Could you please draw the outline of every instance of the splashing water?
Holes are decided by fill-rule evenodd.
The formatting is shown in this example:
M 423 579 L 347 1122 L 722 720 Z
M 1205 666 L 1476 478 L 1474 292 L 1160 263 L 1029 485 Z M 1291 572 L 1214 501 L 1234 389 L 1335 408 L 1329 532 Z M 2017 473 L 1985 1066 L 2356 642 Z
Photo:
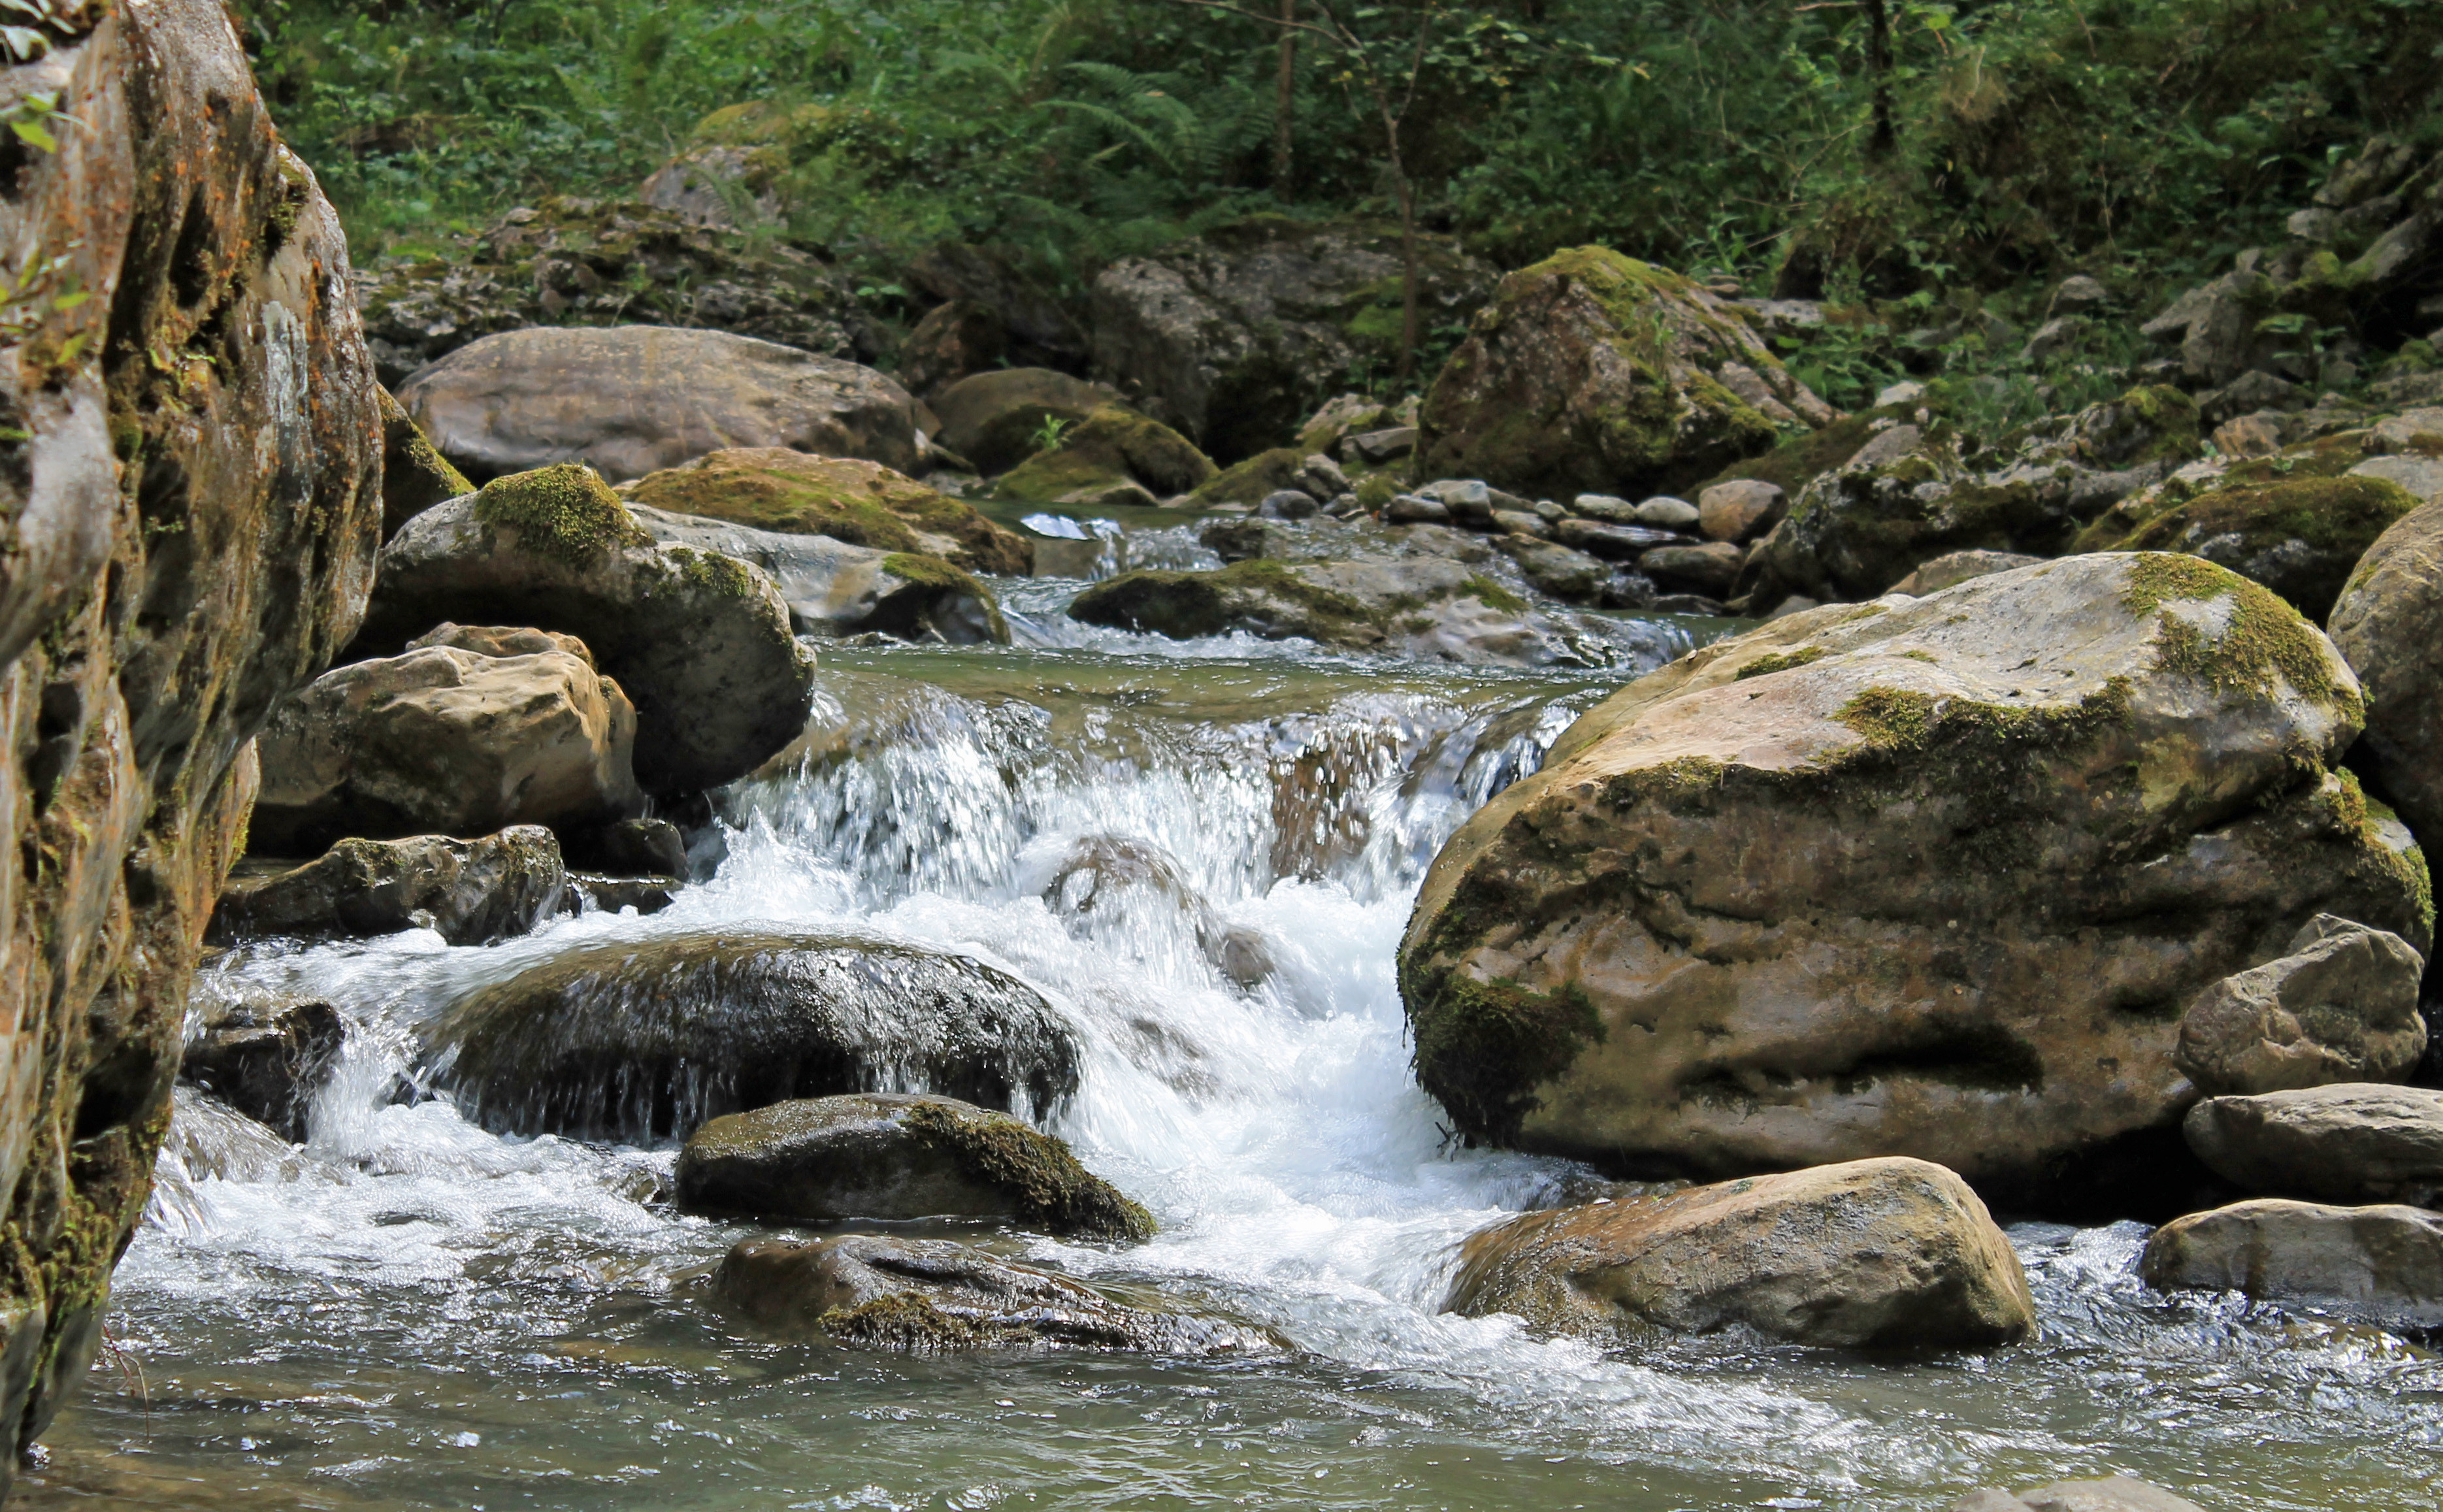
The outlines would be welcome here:
M 1438 1312 L 1460 1238 L 1574 1179 L 1559 1162 L 1451 1148 L 1410 1073 L 1392 956 L 1424 871 L 1445 838 L 1623 674 L 1577 681 L 1364 663 L 1291 646 L 1175 645 L 1105 632 L 1067 647 L 827 653 L 814 721 L 781 770 L 732 789 L 696 857 L 707 879 L 653 918 L 590 913 L 492 949 L 450 949 L 433 935 L 236 952 L 215 969 L 336 1003 L 352 1038 L 297 1152 L 188 1110 L 151 1216 L 119 1273 L 115 1323 L 121 1358 L 55 1429 L 30 1501 L 105 1493 L 161 1506 L 923 1507 L 1945 1507 L 1968 1487 L 2123 1469 L 2194 1493 L 2209 1509 L 2432 1505 L 2443 1371 L 2400 1340 L 2210 1299 L 2165 1300 L 2133 1280 L 2140 1228 L 2014 1228 L 2046 1319 L 2041 1340 L 1993 1355 L 1878 1360 L 1719 1338 L 1662 1340 L 1608 1353 Z M 487 1134 L 440 1099 L 413 1100 L 424 1026 L 464 995 L 583 943 L 646 940 L 714 927 L 854 933 L 968 955 L 1030 983 L 1075 1026 L 1081 1061 L 1075 1095 L 1036 1114 L 1164 1225 L 1143 1247 L 995 1241 L 1087 1275 L 1148 1283 L 1279 1330 L 1296 1353 L 1218 1364 L 1077 1355 L 902 1358 L 756 1338 L 711 1306 L 703 1278 L 747 1226 L 681 1216 L 665 1206 L 670 1149 Z M 1639 632 L 1668 652 L 1684 632 L 1658 621 Z

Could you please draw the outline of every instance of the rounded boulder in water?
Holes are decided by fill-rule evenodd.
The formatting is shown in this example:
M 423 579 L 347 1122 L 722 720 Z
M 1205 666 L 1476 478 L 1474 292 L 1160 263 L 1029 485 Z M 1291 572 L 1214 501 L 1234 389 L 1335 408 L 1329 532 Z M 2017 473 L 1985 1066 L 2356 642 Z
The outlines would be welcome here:
M 989 1107 L 1052 1107 L 1075 1093 L 1079 1060 L 1072 1027 L 1038 992 L 1013 977 L 964 956 L 887 941 L 836 934 L 706 931 L 577 947 L 464 997 L 439 1014 L 426 1039 L 432 1079 L 470 1118 L 497 1132 L 652 1140 L 723 1116 L 781 1101 L 914 1084 Z
M 689 1137 L 676 1163 L 677 1201 L 689 1210 L 755 1216 L 777 1221 L 899 1220 L 938 1217 L 1001 1218 L 1055 1234 L 1143 1241 L 1154 1232 L 1147 1210 L 1081 1166 L 1066 1144 L 1009 1116 L 946 1097 L 904 1094 L 856 1094 L 783 1102 L 711 1120 Z

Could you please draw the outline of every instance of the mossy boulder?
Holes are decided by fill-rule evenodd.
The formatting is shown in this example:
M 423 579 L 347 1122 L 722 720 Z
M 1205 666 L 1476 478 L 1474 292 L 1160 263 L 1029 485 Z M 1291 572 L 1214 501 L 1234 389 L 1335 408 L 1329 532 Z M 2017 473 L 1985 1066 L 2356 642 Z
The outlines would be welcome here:
M 435 1079 L 484 1126 L 502 1132 L 652 1139 L 783 1100 L 824 1097 L 914 1082 L 969 1102 L 1005 1111 L 1019 1100 L 1046 1110 L 1075 1093 L 1079 1069 L 1072 1029 L 1041 996 L 1013 977 L 968 958 L 855 936 L 745 931 L 676 934 L 569 948 L 453 1002 L 433 1021 L 424 1050 Z
M 994 491 L 1001 498 L 1031 504 L 1106 505 L 1127 503 L 1152 504 L 1199 488 L 1216 475 L 1215 464 L 1176 431 L 1124 407 L 1104 404 L 1061 436 L 1056 447 L 1032 455 L 994 482 Z
M 1006 643 L 1010 634 L 994 595 L 973 576 L 942 557 L 855 545 L 825 536 L 784 533 L 636 506 L 631 513 L 653 539 L 750 563 L 771 578 L 788 610 L 792 626 L 799 635 L 838 636 L 873 632 L 900 638 L 958 644 Z
M 441 455 L 388 391 L 377 389 L 383 433 L 383 470 L 384 539 L 390 538 L 413 517 L 438 504 L 472 491 L 476 486 Z
M 2072 557 L 1974 580 L 1918 599 L 1811 609 L 1705 648 L 1616 692 L 1563 734 L 1539 773 L 1506 789 L 1460 830 L 1431 868 L 1399 956 L 1421 1080 L 1473 1139 L 1585 1158 L 1623 1172 L 1717 1177 L 1897 1153 L 1936 1161 L 2015 1203 L 2066 1211 L 2161 1198 L 2182 1177 L 2174 1129 L 2194 1090 L 2175 1061 L 2181 1012 L 2209 983 L 2280 954 L 2303 921 L 2328 911 L 2429 945 L 2434 916 L 2425 862 L 2405 830 L 2330 766 L 2359 733 L 2357 682 L 2324 636 L 2263 587 L 2195 557 L 2132 554 Z
M 744 776 L 796 736 L 805 721 L 814 673 L 813 656 L 796 640 L 786 601 L 768 575 L 748 562 L 683 544 L 655 544 L 617 495 L 583 466 L 566 464 L 503 478 L 414 518 L 381 552 L 376 587 L 356 653 L 389 656 L 437 624 L 514 622 L 576 636 L 625 691 L 636 710 L 635 774 L 649 795 L 696 792 Z
M 976 374 L 946 388 L 931 403 L 942 427 L 936 439 L 987 475 L 1004 472 L 1043 449 L 1042 439 L 1048 426 L 1065 429 L 1081 423 L 1097 409 L 1124 402 L 1118 390 L 1046 368 L 1010 368 Z
M 756 1216 L 769 1221 L 909 1220 L 931 1217 L 998 1218 L 1053 1234 L 1139 1241 L 1152 1237 L 1153 1222 L 1146 1210 L 1081 1166 L 1066 1144 L 1008 1115 L 933 1095 L 871 1093 L 786 1101 L 713 1119 L 689 1135 L 677 1162 L 674 1177 L 678 1203 L 692 1211 Z
M 1730 305 L 1682 275 L 1596 247 L 1571 249 L 1506 277 L 1435 379 L 1419 415 L 1421 476 L 1478 478 L 1526 496 L 1566 499 L 1585 491 L 1636 498 L 1684 491 L 1735 461 L 1770 451 L 1789 427 L 1828 425 L 1836 415 L 1783 367 Z
M 2227 485 L 2166 506 L 2105 549 L 2185 552 L 2210 560 L 2263 583 L 2321 623 L 2330 613 L 2356 565 L 2377 539 L 2419 504 L 2396 482 L 2381 478 L 2345 475 L 2335 477 L 2283 477 L 2264 482 Z
M 1305 461 L 1309 453 L 1295 448 L 1275 448 L 1258 452 L 1208 478 L 1195 489 L 1190 502 L 1202 509 L 1228 504 L 1255 507 L 1274 492 L 1305 488 Z
M 1023 577 L 1031 568 L 1031 550 L 1023 538 L 985 518 L 975 507 L 878 463 L 855 458 L 821 456 L 781 448 L 733 448 L 712 452 L 680 466 L 650 473 L 619 490 L 631 502 L 673 513 L 721 520 L 764 531 L 819 535 L 876 550 L 936 555 L 969 572 Z
M 1098 274 L 1090 292 L 1095 373 L 1137 396 L 1135 402 L 1225 464 L 1289 441 L 1320 405 L 1344 388 L 1354 371 L 1388 372 L 1398 362 L 1403 314 L 1401 234 L 1396 224 L 1375 221 L 1308 222 L 1266 214 L 1233 223 L 1148 255 L 1120 260 Z M 1453 237 L 1422 235 L 1421 313 L 1425 330 L 1464 317 L 1481 303 L 1493 281 L 1493 269 L 1469 256 Z
M 2361 681 L 2367 704 L 2366 733 L 2355 758 L 2379 792 L 2397 806 L 2414 832 L 2429 841 L 2443 838 L 2443 502 L 2422 506 L 2391 525 L 2365 554 L 2350 577 L 2329 618 L 2333 639 Z

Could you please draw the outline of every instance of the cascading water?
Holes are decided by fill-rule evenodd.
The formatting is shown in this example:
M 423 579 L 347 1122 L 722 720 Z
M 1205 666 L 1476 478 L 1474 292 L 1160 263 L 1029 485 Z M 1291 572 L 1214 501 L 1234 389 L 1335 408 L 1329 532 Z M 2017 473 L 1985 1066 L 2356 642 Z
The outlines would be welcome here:
M 2397 1338 L 2215 1300 L 2150 1295 L 2131 1275 L 2141 1229 L 2014 1228 L 2045 1320 L 2039 1341 L 1992 1355 L 1875 1360 L 1717 1338 L 1667 1338 L 1611 1353 L 1437 1312 L 1462 1235 L 1587 1178 L 1557 1162 L 1453 1149 L 1411 1075 L 1391 962 L 1399 931 L 1435 848 L 1622 673 L 1537 677 L 1356 663 L 1290 647 L 1068 636 L 1040 617 L 1032 649 L 830 651 L 815 719 L 784 775 L 735 788 L 697 857 L 709 877 L 653 918 L 590 913 L 495 948 L 451 949 L 431 934 L 233 955 L 216 969 L 338 1004 L 352 1038 L 299 1153 L 189 1111 L 150 1219 L 118 1274 L 116 1358 L 54 1434 L 33 1501 L 95 1490 L 165 1506 L 910 1507 L 1944 1507 L 1966 1488 L 2121 1467 L 2235 1509 L 2431 1505 L 2443 1369 Z M 937 1227 L 1114 1282 L 1145 1283 L 1277 1329 L 1295 1352 L 1206 1364 L 1079 1355 L 904 1357 L 756 1338 L 712 1307 L 702 1279 L 747 1226 L 680 1216 L 664 1205 L 670 1147 L 491 1134 L 432 1097 L 424 1036 L 452 1003 L 581 945 L 641 944 L 707 929 L 856 935 L 970 956 L 1040 991 L 1075 1031 L 1076 1091 L 1032 1112 L 1163 1223 L 1152 1244 L 1102 1248 Z M 1623 633 L 1667 653 L 1676 626 Z

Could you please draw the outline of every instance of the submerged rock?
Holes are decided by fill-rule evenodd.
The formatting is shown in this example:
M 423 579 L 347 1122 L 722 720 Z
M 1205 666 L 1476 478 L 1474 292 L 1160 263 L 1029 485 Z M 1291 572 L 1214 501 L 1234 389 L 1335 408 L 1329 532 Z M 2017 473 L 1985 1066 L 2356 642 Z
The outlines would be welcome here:
M 564 859 L 570 866 L 616 877 L 686 878 L 690 871 L 684 837 L 676 825 L 661 819 L 634 818 L 596 828 L 560 835 L 560 844 Z
M 2343 1203 L 2400 1202 L 2432 1208 L 2443 1187 L 2443 1090 L 2367 1084 L 2342 1084 L 2260 1095 L 2210 1097 L 2191 1109 L 2183 1127 L 2190 1145 L 2213 1171 L 2248 1191 Z
M 1837 414 L 1792 377 L 1728 304 L 1679 274 L 1591 246 L 1570 249 L 1506 277 L 1434 382 L 1420 415 L 1422 476 L 1479 478 L 1532 497 L 1598 492 L 1636 499 L 1694 485 L 1732 462 L 1773 448 L 1783 425 L 1825 426 Z
M 629 512 L 652 539 L 749 562 L 770 575 L 788 608 L 793 628 L 801 635 L 840 636 L 874 632 L 904 639 L 936 639 L 956 645 L 1008 641 L 1008 631 L 993 594 L 969 574 L 940 557 L 883 551 L 847 544 L 826 536 L 782 533 L 639 507 Z
M 2418 1011 L 2418 986 L 2425 964 L 2418 952 L 2396 934 L 2322 914 L 2294 936 L 2283 957 L 2214 983 L 2191 1005 L 2181 1020 L 2176 1061 L 2207 1095 L 2255 1094 L 2344 1082 L 2402 1080 L 2416 1067 L 2428 1045 L 2428 1029 Z
M 285 995 L 245 992 L 216 993 L 199 987 L 202 999 L 184 1043 L 179 1078 L 292 1143 L 304 1140 L 312 1099 L 329 1077 L 345 1041 L 346 1027 L 337 1009 L 328 1002 Z
M 1447 1309 L 1470 1316 L 1515 1313 L 1542 1331 L 1597 1334 L 1641 1325 L 1704 1334 L 1736 1323 L 1791 1342 L 1843 1348 L 1979 1348 L 2017 1341 L 2034 1331 L 2034 1308 L 2018 1258 L 1975 1194 L 1952 1171 L 1918 1159 L 1874 1159 L 1525 1215 L 1469 1238 Z
M 397 399 L 444 456 L 473 478 L 487 479 L 574 460 L 616 480 L 634 479 L 724 448 L 781 448 L 838 457 L 860 457 L 907 473 L 919 464 L 916 401 L 896 382 L 867 367 L 793 347 L 716 331 L 646 325 L 599 328 L 529 327 L 487 337 L 455 350 L 401 385 Z
M 2205 1512 L 2195 1503 L 2142 1481 L 2116 1474 L 2097 1480 L 2059 1483 L 2014 1495 L 1994 1489 L 1980 1489 L 1954 1503 L 1949 1512 Z
M 676 1164 L 675 1184 L 680 1206 L 700 1212 L 743 1214 L 774 1221 L 902 1220 L 939 1216 L 999 1218 L 1054 1234 L 1144 1241 L 1154 1233 L 1150 1215 L 1079 1164 L 1066 1144 L 1006 1115 L 934 1095 L 869 1093 L 786 1101 L 713 1119 L 689 1135 Z
M 2431 1328 L 2443 1323 L 2443 1214 L 2405 1206 L 2332 1207 L 2280 1199 L 2257 1199 L 2178 1219 L 2153 1233 L 2140 1261 L 2140 1276 L 2157 1288 L 2238 1291 L 2257 1300 L 2299 1303 L 2389 1327 Z
M 250 859 L 230 876 L 212 915 L 209 938 L 222 945 L 261 937 L 371 936 L 430 927 L 454 945 L 481 945 L 527 932 L 566 906 L 565 875 L 559 848 L 549 829 L 527 824 L 472 839 L 425 835 L 390 840 L 345 838 L 310 862 Z
M 493 481 L 479 491 L 424 512 L 386 546 L 358 649 L 384 655 L 442 621 L 486 622 L 507 618 L 578 636 L 631 698 L 638 715 L 634 765 L 640 785 L 656 796 L 699 791 L 744 776 L 793 739 L 804 724 L 815 662 L 791 631 L 789 609 L 768 576 L 748 562 L 688 546 L 657 544 L 598 476 L 568 463 Z
M 1173 857 L 1147 841 L 1106 836 L 1081 838 L 1064 852 L 1038 891 L 1050 910 L 1083 934 L 1107 927 L 1125 931 L 1145 920 L 1147 910 L 1185 921 L 1203 957 L 1218 970 L 1240 986 L 1253 987 L 1273 974 L 1272 950 L 1260 931 L 1228 924 L 1185 876 Z
M 1171 1310 L 1134 1296 L 1125 1301 L 1073 1278 L 1031 1265 L 1008 1263 L 955 1243 L 857 1235 L 809 1242 L 749 1239 L 732 1248 L 713 1279 L 715 1294 L 759 1327 L 788 1332 L 817 1331 L 846 1345 L 918 1353 L 981 1349 L 1065 1348 L 1194 1355 L 1278 1350 L 1278 1341 L 1258 1330 L 1214 1316 Z
M 678 514 L 714 519 L 764 531 L 821 536 L 887 552 L 933 555 L 969 572 L 1023 577 L 1030 568 L 1030 548 L 1023 538 L 985 518 L 973 507 L 874 462 L 766 447 L 723 449 L 648 475 L 620 489 L 634 503 Z
M 1075 1091 L 1079 1061 L 1072 1029 L 1038 993 L 1014 978 L 973 960 L 894 943 L 844 936 L 744 931 L 670 935 L 574 948 L 462 998 L 437 1016 L 425 1041 L 433 1079 L 487 1128 L 508 1133 L 657 1139 L 723 1116 L 781 1101 L 911 1085 L 992 1108 L 1052 1108 Z
M 2066 559 L 1972 581 L 1925 598 L 1812 609 L 1705 648 L 1612 695 L 1562 735 L 1540 772 L 1503 790 L 1457 833 L 1428 873 L 1399 961 L 1421 1080 L 1470 1136 L 1644 1173 L 1718 1176 L 1894 1153 L 1937 1160 L 2017 1203 L 2119 1202 L 2075 1163 L 2144 1134 L 2164 1145 L 2195 1092 L 2173 1060 L 2180 1013 L 2206 985 L 2277 953 L 2320 911 L 2365 920 L 2422 946 L 2432 937 L 2425 864 L 2405 832 L 2325 769 L 2357 733 L 2356 685 L 2328 642 L 2265 588 L 2191 557 L 2111 554 Z M 2172 1179 L 2175 1170 L 2146 1156 L 2136 1180 Z

